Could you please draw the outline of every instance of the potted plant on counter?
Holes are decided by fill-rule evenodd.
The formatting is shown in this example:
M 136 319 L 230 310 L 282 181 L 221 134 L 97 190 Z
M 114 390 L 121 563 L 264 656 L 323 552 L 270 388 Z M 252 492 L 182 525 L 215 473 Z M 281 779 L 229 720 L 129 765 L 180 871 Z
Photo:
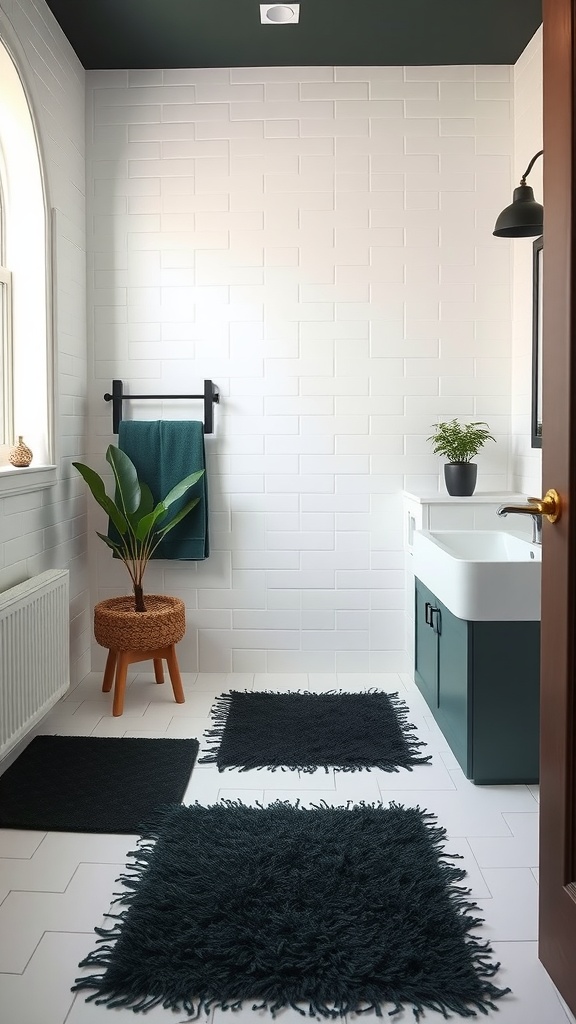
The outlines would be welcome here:
M 434 453 L 445 457 L 447 461 L 444 467 L 444 474 L 447 491 L 451 496 L 470 496 L 474 493 L 477 477 L 477 466 L 472 460 L 488 440 L 495 440 L 489 431 L 488 424 L 482 420 L 462 424 L 455 418 L 450 421 L 433 424 L 433 433 L 427 440 L 432 442 Z

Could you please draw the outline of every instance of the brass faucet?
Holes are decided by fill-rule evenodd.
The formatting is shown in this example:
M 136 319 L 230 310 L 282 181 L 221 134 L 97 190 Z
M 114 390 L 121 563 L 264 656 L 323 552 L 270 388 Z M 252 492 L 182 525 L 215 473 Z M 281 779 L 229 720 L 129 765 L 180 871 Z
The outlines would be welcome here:
M 544 515 L 552 524 L 558 520 L 561 508 L 559 493 L 553 489 L 549 489 L 543 499 L 529 497 L 527 503 L 522 505 L 501 505 L 497 510 L 497 515 L 504 517 L 511 514 L 531 515 L 533 527 L 532 532 L 532 543 L 542 544 L 542 519 Z

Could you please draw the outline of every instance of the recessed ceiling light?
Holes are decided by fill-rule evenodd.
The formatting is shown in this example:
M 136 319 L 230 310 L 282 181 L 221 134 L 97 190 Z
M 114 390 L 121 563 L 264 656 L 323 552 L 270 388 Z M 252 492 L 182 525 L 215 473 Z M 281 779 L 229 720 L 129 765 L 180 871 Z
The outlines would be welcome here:
M 299 11 L 300 5 L 297 3 L 288 5 L 284 4 L 260 4 L 261 24 L 293 24 L 299 22 Z

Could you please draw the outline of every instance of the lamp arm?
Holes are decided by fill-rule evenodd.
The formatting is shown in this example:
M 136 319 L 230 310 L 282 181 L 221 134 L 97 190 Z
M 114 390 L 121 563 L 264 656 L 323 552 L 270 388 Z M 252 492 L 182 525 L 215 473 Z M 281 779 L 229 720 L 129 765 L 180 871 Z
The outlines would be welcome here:
M 526 170 L 522 176 L 520 184 L 525 186 L 526 179 L 532 168 L 537 159 L 542 156 L 544 151 L 540 150 L 534 155 L 529 164 Z

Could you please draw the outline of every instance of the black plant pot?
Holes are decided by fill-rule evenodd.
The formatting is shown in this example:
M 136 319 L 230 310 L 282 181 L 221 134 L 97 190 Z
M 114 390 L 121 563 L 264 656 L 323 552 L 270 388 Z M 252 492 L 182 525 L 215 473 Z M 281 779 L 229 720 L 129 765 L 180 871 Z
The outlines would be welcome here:
M 446 487 L 449 494 L 453 496 L 470 496 L 474 493 L 477 477 L 477 464 L 469 463 L 449 463 L 444 465 L 444 472 Z

